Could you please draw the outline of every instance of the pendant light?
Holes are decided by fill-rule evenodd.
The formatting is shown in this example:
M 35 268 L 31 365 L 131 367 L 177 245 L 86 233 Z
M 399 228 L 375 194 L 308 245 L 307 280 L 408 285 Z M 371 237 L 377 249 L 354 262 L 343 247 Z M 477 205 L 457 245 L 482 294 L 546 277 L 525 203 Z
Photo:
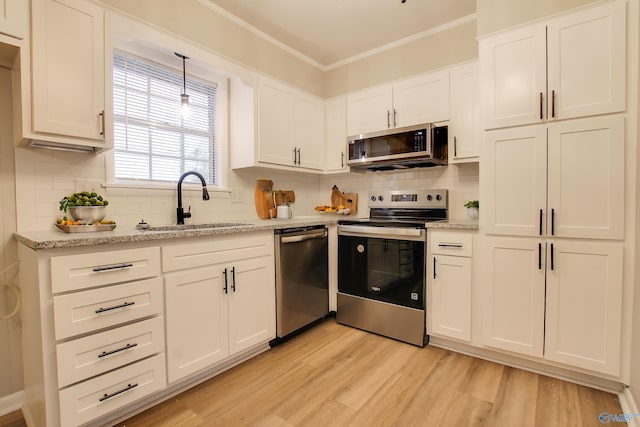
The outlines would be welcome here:
M 189 114 L 189 97 L 186 93 L 186 59 L 190 58 L 176 52 L 174 52 L 176 56 L 182 58 L 183 66 L 183 91 L 180 96 L 181 100 L 181 111 L 183 119 L 187 118 Z

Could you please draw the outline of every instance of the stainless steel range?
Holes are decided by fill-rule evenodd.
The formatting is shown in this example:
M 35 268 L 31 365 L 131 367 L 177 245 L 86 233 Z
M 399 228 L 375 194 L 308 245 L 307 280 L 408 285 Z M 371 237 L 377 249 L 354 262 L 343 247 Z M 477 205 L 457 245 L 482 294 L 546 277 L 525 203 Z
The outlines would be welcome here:
M 337 316 L 338 322 L 423 347 L 427 341 L 425 319 L 427 223 L 448 219 L 448 191 L 444 189 L 432 190 L 431 189 L 413 190 L 374 191 L 369 194 L 370 215 L 368 219 L 340 220 L 338 228 L 338 244 L 339 250 Z

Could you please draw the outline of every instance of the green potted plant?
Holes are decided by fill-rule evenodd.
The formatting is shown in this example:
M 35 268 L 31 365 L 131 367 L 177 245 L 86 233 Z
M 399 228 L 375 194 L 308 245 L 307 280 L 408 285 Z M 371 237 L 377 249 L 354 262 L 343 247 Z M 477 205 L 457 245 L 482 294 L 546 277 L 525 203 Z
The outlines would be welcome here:
M 467 208 L 467 217 L 470 219 L 477 219 L 479 216 L 479 201 L 477 200 L 473 200 L 466 202 L 464 206 Z

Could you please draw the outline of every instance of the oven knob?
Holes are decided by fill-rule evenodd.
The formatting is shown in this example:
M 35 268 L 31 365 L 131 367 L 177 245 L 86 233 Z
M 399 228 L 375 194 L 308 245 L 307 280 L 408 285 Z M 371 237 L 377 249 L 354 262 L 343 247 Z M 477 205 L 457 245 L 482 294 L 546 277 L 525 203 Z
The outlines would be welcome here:
M 432 200 L 432 195 L 428 194 L 430 195 L 427 195 L 427 200 L 430 201 Z
M 376 201 L 376 196 L 371 196 L 371 201 L 375 201 L 374 202 Z
M 442 197 L 439 193 L 437 196 L 436 194 L 436 200 L 439 201 L 443 198 Z
M 380 195 L 379 197 L 378 195 L 378 200 L 382 202 L 384 199 L 384 197 Z

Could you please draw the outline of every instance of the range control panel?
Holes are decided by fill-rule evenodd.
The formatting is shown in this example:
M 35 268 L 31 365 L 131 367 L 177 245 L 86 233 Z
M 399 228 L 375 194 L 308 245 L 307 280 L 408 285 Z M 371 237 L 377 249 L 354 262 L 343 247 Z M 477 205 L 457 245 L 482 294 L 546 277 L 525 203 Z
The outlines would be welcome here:
M 448 208 L 448 189 L 423 189 L 421 190 L 377 190 L 369 192 L 368 206 L 371 208 Z

